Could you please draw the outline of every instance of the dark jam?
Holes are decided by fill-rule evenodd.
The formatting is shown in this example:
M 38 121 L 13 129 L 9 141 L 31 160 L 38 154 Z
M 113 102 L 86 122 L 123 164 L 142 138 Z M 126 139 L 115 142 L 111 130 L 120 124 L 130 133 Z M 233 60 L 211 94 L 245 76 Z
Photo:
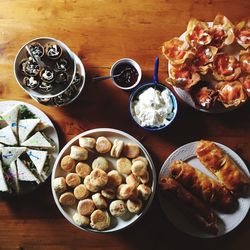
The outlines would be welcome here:
M 138 73 L 135 67 L 129 63 L 121 63 L 115 67 L 113 74 L 116 75 L 121 74 L 120 76 L 114 77 L 114 81 L 120 86 L 125 88 L 133 86 L 137 81 L 138 77 Z

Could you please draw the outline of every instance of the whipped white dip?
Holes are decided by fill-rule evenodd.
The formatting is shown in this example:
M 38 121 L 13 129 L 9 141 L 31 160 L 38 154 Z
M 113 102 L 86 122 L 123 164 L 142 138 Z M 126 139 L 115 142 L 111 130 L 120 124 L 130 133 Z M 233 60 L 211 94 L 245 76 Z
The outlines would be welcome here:
M 151 87 L 144 91 L 139 95 L 137 100 L 133 101 L 132 106 L 132 113 L 135 119 L 141 126 L 146 127 L 160 127 L 169 123 L 174 114 L 173 111 L 173 104 L 172 100 L 170 96 L 170 92 L 167 88 L 162 92 Z

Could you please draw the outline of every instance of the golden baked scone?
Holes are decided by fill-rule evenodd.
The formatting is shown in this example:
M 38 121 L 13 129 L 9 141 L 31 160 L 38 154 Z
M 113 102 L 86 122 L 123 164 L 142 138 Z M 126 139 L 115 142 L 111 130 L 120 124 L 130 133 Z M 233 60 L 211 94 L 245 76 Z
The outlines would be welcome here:
M 143 161 L 139 160 L 137 161 L 135 161 L 132 165 L 131 169 L 133 174 L 137 176 L 141 176 L 145 175 L 146 170 L 147 172 L 147 167 L 146 165 Z
M 137 157 L 133 159 L 132 158 L 132 163 L 134 163 L 134 162 L 139 160 L 144 162 L 147 168 L 148 164 L 148 162 L 147 158 L 142 156 L 139 156 Z
M 118 199 L 124 200 L 129 199 L 133 194 L 133 190 L 134 192 L 135 187 L 132 186 L 127 184 L 120 184 L 122 185 L 118 186 L 116 194 Z
M 98 137 L 96 141 L 96 151 L 102 154 L 107 153 L 109 152 L 112 146 L 111 142 L 105 137 L 103 136 L 99 137 Z
M 99 193 L 96 193 L 92 195 L 92 199 L 94 203 L 96 208 L 101 209 L 106 209 L 108 206 L 108 204 L 104 197 Z
M 119 173 L 119 172 L 115 170 L 111 170 L 107 175 L 108 175 L 108 184 L 115 187 L 119 186 L 122 182 L 122 177 Z
M 248 189 L 250 181 L 248 177 L 244 174 L 230 156 L 224 152 L 221 148 L 211 141 L 202 140 L 197 144 L 196 153 L 198 158 L 204 166 L 214 174 L 218 178 L 220 182 L 224 184 L 226 188 L 233 192 L 236 196 L 240 196 L 245 195 Z
M 135 175 L 131 173 L 131 174 L 126 177 L 126 182 L 127 184 L 136 188 L 138 187 L 140 183 L 140 179 Z
M 70 192 L 66 192 L 64 193 L 59 197 L 59 201 L 62 205 L 69 206 L 74 205 L 76 201 L 74 194 Z
M 76 165 L 76 161 L 73 159 L 68 155 L 67 155 L 63 157 L 61 161 L 61 167 L 64 171 L 69 172 L 74 169 L 75 165 Z
M 76 212 L 73 216 L 73 221 L 79 226 L 85 226 L 89 225 L 90 221 L 89 217 L 80 215 L 80 214 Z
M 112 201 L 109 208 L 111 215 L 116 216 L 114 217 L 119 217 L 125 214 L 127 210 L 125 202 L 121 200 L 115 200 L 113 201 Z
M 87 198 L 89 195 L 89 190 L 87 188 L 84 184 L 81 184 L 77 186 L 74 189 L 74 194 L 75 198 L 79 200 Z
M 89 137 L 82 137 L 80 138 L 79 139 L 79 143 L 80 147 L 83 147 L 87 149 L 93 149 L 95 146 L 96 142 L 95 138 Z
M 132 159 L 138 157 L 140 153 L 140 149 L 139 146 L 138 146 L 134 144 L 129 143 L 125 145 L 123 149 L 123 153 L 125 157 L 126 156 L 128 158 Z
M 62 193 L 67 190 L 66 181 L 64 177 L 58 177 L 54 179 L 53 182 L 53 189 L 58 193 Z
M 147 184 L 149 181 L 149 172 L 147 170 L 140 176 L 139 177 L 139 178 L 142 184 Z
M 97 168 L 101 169 L 106 172 L 107 172 L 107 171 L 109 168 L 109 164 L 106 158 L 102 157 L 97 157 L 92 163 L 92 169 L 96 169 Z
M 144 199 L 142 200 L 147 200 L 150 196 L 152 192 L 151 188 L 148 186 L 144 184 L 140 184 L 137 188 L 138 191 L 140 196 Z
M 89 175 L 91 171 L 91 167 L 86 163 L 80 162 L 78 162 L 75 169 L 76 173 L 81 177 L 84 178 L 88 175 Z
M 170 174 L 173 178 L 179 182 L 188 190 L 192 193 L 196 195 L 205 202 L 215 208 L 223 210 L 229 210 L 236 206 L 236 200 L 228 189 L 227 189 L 217 181 L 209 177 L 199 170 L 186 163 L 182 161 L 174 161 L 170 167 Z
M 78 161 L 83 161 L 87 159 L 88 157 L 88 151 L 84 148 L 79 146 L 73 145 L 72 147 L 71 145 L 70 156 L 71 158 Z
M 96 186 L 91 183 L 90 179 L 91 179 L 90 175 L 87 175 L 84 179 L 84 184 L 89 191 L 94 193 L 99 191 L 99 187 Z
M 140 199 L 136 199 L 130 200 L 131 199 L 127 200 L 127 208 L 129 212 L 133 213 L 137 213 L 141 210 L 142 206 L 142 201 Z
M 111 200 L 115 198 L 115 194 L 116 194 L 114 189 L 110 188 L 105 188 L 101 190 L 101 193 L 103 197 L 109 200 Z
M 130 160 L 128 158 L 124 157 L 120 158 L 119 158 L 116 163 L 116 168 L 119 173 L 124 174 L 130 174 L 131 172 L 131 165 L 132 165 Z
M 185 215 L 190 218 L 190 221 L 194 223 L 194 222 L 198 224 L 209 233 L 218 234 L 218 228 L 217 217 L 214 212 L 191 193 L 184 188 L 181 184 L 171 177 L 166 176 L 161 179 L 159 184 L 163 193 L 168 198 L 173 198 L 176 203 L 177 201 L 178 208 L 180 208 Z
M 91 184 L 97 187 L 102 187 L 106 185 L 108 181 L 108 176 L 106 172 L 100 169 L 97 168 L 93 170 L 90 174 L 90 180 Z
M 81 182 L 81 180 L 79 176 L 75 173 L 70 173 L 68 174 L 67 174 L 66 178 L 66 182 L 69 187 L 74 187 L 78 186 Z
M 124 142 L 122 140 L 116 139 L 115 139 L 113 143 L 113 145 L 110 152 L 110 156 L 115 158 L 119 158 L 122 152 L 124 146 Z
M 100 230 L 104 230 L 108 228 L 109 228 L 110 224 L 110 217 L 108 213 L 108 212 L 97 209 L 91 214 L 90 219 L 90 226 L 94 229 Z
M 90 199 L 83 199 L 85 200 L 80 200 L 78 204 L 77 209 L 78 213 L 83 216 L 87 216 L 91 214 L 95 209 L 95 205 L 93 201 Z

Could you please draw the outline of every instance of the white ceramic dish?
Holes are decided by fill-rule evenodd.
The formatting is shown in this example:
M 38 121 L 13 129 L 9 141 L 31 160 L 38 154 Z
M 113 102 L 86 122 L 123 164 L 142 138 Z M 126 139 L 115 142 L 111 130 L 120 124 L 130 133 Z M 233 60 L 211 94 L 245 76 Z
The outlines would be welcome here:
M 190 235 L 201 238 L 212 238 L 221 236 L 227 234 L 235 228 L 240 224 L 247 214 L 250 206 L 250 191 L 249 189 L 247 196 L 243 198 L 242 197 L 238 199 L 239 207 L 235 212 L 231 213 L 223 213 L 215 211 L 221 220 L 219 223 L 219 231 L 217 235 L 207 234 L 198 229 L 180 212 L 176 206 L 167 200 L 161 192 L 159 192 L 159 197 L 161 206 L 165 214 L 171 223 L 180 230 Z M 197 142 L 191 142 L 179 148 L 172 153 L 167 159 L 164 163 L 161 169 L 159 176 L 159 180 L 163 177 L 169 174 L 169 167 L 171 163 L 175 160 L 181 160 L 186 162 L 190 164 L 203 172 L 209 176 L 215 178 L 200 162 L 196 156 L 195 151 Z M 250 176 L 249 172 L 247 167 L 243 161 L 234 151 L 222 144 L 215 143 L 220 147 L 233 159 L 247 176 Z
M 156 184 L 156 176 L 154 167 L 153 162 L 149 154 L 145 148 L 140 142 L 130 135 L 122 131 L 114 129 L 106 128 L 100 128 L 83 132 L 75 137 L 66 144 L 59 154 L 54 165 L 52 172 L 51 185 L 56 177 L 66 176 L 66 173 L 60 168 L 60 161 L 62 157 L 69 153 L 71 145 L 78 144 L 78 139 L 84 136 L 88 136 L 96 138 L 99 136 L 105 136 L 112 141 L 117 138 L 122 139 L 126 143 L 128 142 L 136 144 L 140 147 L 141 151 L 141 155 L 144 155 L 147 159 L 149 163 L 150 182 L 152 191 L 150 197 L 146 202 L 143 209 L 140 213 L 133 215 L 129 213 L 126 217 L 116 218 L 111 215 L 111 225 L 109 229 L 103 231 L 99 231 L 92 229 L 89 227 L 81 227 L 75 224 L 72 218 L 73 215 L 76 211 L 76 206 L 72 207 L 62 207 L 58 200 L 58 196 L 52 187 L 53 197 L 58 208 L 64 217 L 71 223 L 75 226 L 82 230 L 87 231 L 102 233 L 108 233 L 121 230 L 126 228 L 130 226 L 140 219 L 146 212 L 149 208 L 153 200 L 155 192 Z M 111 162 L 113 166 L 116 159 L 112 158 L 107 154 L 103 155 Z
M 188 91 L 182 89 L 175 86 L 173 86 L 174 90 L 179 97 L 187 104 L 193 108 L 199 110 L 203 112 L 212 113 L 223 113 L 234 110 L 238 107 L 233 107 L 225 108 L 221 103 L 217 101 L 214 107 L 210 108 L 209 110 L 196 105 L 191 95 Z M 224 52 L 234 56 L 236 56 L 236 58 L 239 58 L 239 53 L 242 48 L 237 44 L 233 43 L 232 45 L 228 46 L 225 47 L 221 49 L 221 52 Z M 211 85 L 215 85 L 218 81 L 216 81 L 210 73 L 204 76 L 202 74 L 200 79 L 211 83 Z M 186 33 L 185 31 L 179 38 L 180 40 L 185 41 Z M 168 72 L 170 72 L 171 66 L 170 62 L 169 64 L 168 62 Z M 208 22 L 208 26 L 211 27 L 213 24 L 213 22 Z
M 80 73 L 79 74 L 81 77 L 81 82 L 79 86 L 76 91 L 77 91 L 75 96 L 71 99 L 69 101 L 62 103 L 64 104 L 59 105 L 54 102 L 54 98 L 56 97 L 49 98 L 46 101 L 46 102 L 41 101 L 39 98 L 37 98 L 31 94 L 28 94 L 32 97 L 31 98 L 44 105 L 49 106 L 61 106 L 59 107 L 65 106 L 71 103 L 75 100 L 76 100 L 78 96 L 79 96 L 83 89 L 85 85 L 86 75 L 85 69 L 82 62 L 78 56 L 74 53 L 73 53 L 76 64 L 76 73 Z M 71 84 L 72 86 L 72 83 Z
M 53 151 L 52 156 L 50 162 L 50 168 L 47 173 L 45 180 L 51 175 L 52 169 L 53 166 L 56 158 L 57 158 L 59 151 L 59 138 L 56 130 L 53 124 L 46 114 L 36 107 L 28 103 L 17 101 L 12 100 L 10 101 L 4 101 L 0 102 L 0 113 L 4 112 L 5 111 L 11 107 L 15 105 L 23 105 L 27 106 L 30 111 L 36 115 L 39 119 L 45 123 L 47 123 L 50 127 L 45 130 L 44 132 L 48 138 L 51 138 L 54 142 L 56 146 L 55 150 Z M 25 187 L 25 190 L 22 191 L 22 194 L 27 193 L 37 188 L 40 185 L 31 185 L 27 184 Z

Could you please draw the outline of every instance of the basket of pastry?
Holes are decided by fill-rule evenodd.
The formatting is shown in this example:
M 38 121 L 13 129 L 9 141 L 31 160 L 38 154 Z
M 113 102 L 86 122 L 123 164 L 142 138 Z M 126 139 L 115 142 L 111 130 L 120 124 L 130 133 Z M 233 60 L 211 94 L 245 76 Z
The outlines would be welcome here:
M 234 25 L 228 18 L 218 13 L 213 22 L 205 22 L 192 18 L 189 21 L 186 32 L 179 37 L 175 37 L 170 40 L 163 43 L 162 48 L 162 52 L 164 56 L 168 61 L 168 66 L 169 76 L 166 81 L 172 85 L 179 96 L 182 99 L 191 106 L 199 110 L 207 112 L 223 112 L 234 109 L 244 103 L 249 99 L 250 87 L 249 83 L 250 67 L 250 54 L 249 50 L 250 42 L 250 20 L 249 18 Z
M 243 219 L 248 211 L 250 204 L 249 185 L 250 181 L 247 167 L 237 154 L 225 146 L 211 141 L 200 140 L 202 141 L 187 144 L 176 150 L 165 162 L 160 173 L 159 179 L 161 204 L 168 217 L 178 228 L 192 235 L 200 237 L 215 237 L 220 236 L 234 229 Z M 174 218 L 172 209 L 175 208 L 182 214 L 184 223 L 173 218 Z M 170 202 L 173 206 L 173 208 L 169 207 Z
M 120 230 L 131 225 L 145 214 L 151 203 L 155 192 L 155 172 L 152 160 L 144 147 L 133 137 L 121 131 L 112 129 L 95 129 L 84 132 L 73 138 L 61 151 L 55 163 L 52 175 L 52 186 L 54 199 L 59 209 L 65 217 L 74 225 L 84 230 L 98 232 L 110 232 Z

